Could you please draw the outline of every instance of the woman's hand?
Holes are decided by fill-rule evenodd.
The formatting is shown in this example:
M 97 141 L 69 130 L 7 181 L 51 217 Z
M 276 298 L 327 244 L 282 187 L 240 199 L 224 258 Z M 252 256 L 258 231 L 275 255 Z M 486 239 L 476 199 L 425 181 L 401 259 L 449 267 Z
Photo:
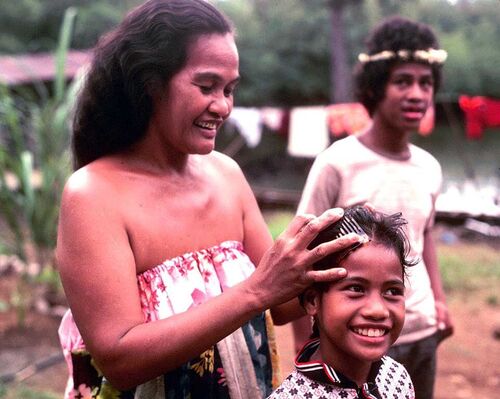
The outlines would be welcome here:
M 297 215 L 282 234 L 277 238 L 273 246 L 265 253 L 253 275 L 248 281 L 255 296 L 265 309 L 285 302 L 295 297 L 311 284 L 315 282 L 325 282 L 337 280 L 346 276 L 346 270 L 342 268 L 315 271 L 311 268 L 315 262 L 327 255 L 345 248 L 359 241 L 361 237 L 353 233 L 332 241 L 321 244 L 310 250 L 306 248 L 320 231 L 343 216 L 343 209 L 335 208 L 326 211 L 321 215 L 317 217 L 310 215 Z

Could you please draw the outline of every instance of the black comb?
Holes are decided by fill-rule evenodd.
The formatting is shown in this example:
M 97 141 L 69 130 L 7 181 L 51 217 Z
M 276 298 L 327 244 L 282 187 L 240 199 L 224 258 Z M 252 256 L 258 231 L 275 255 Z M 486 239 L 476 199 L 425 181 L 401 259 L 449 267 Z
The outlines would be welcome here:
M 346 235 L 350 233 L 355 233 L 364 239 L 358 244 L 360 245 L 370 240 L 367 234 L 358 223 L 351 215 L 345 215 L 338 223 L 339 232 L 335 236 L 336 239 Z

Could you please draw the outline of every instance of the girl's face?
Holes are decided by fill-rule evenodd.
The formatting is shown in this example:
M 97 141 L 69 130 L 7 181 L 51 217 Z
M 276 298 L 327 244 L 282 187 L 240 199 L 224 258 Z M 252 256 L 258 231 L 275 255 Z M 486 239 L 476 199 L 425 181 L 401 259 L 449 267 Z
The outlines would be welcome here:
M 378 105 L 373 115 L 373 119 L 383 123 L 398 131 L 405 132 L 417 130 L 423 117 L 433 100 L 434 91 L 432 70 L 430 66 L 417 63 L 402 63 L 394 67 L 391 71 L 385 91 L 385 97 Z
M 321 292 L 313 290 L 312 297 L 306 297 L 306 311 L 315 318 L 319 329 L 321 342 L 320 347 L 323 362 L 329 364 L 348 375 L 350 369 L 364 370 L 370 367 L 372 362 L 378 360 L 385 355 L 389 348 L 396 340 L 403 326 L 405 309 L 404 294 L 403 269 L 398 257 L 394 251 L 376 243 L 370 242 L 353 251 L 341 264 L 348 272 L 347 277 L 330 285 L 326 291 Z
M 152 122 L 152 127 L 162 138 L 168 148 L 187 154 L 207 154 L 213 150 L 217 131 L 230 114 L 233 106 L 233 94 L 239 80 L 239 59 L 234 39 L 232 34 L 210 34 L 200 36 L 189 45 L 186 64 L 170 81 L 163 96 L 155 100 Z

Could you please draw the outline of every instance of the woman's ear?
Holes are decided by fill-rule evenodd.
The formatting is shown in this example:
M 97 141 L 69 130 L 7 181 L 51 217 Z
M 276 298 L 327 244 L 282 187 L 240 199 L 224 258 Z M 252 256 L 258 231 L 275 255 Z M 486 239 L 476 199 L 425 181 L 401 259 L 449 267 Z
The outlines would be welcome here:
M 151 98 L 153 108 L 153 110 L 156 105 L 156 104 L 160 103 L 164 100 L 164 96 L 166 91 L 167 85 L 162 83 L 157 80 L 159 79 L 153 79 L 147 83 L 146 87 L 146 91 L 147 93 Z
M 319 312 L 320 302 L 320 297 L 321 293 L 315 288 L 308 288 L 304 293 L 303 306 L 309 316 L 315 316 Z

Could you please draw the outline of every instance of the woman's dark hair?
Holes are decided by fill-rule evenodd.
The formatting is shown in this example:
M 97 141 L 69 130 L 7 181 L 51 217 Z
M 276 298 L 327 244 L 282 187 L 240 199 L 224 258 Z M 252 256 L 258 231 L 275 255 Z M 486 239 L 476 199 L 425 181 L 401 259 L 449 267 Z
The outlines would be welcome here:
M 153 111 L 153 98 L 159 95 L 174 75 L 183 68 L 186 62 L 188 46 L 200 35 L 213 33 L 224 34 L 233 32 L 232 23 L 220 12 L 205 0 L 149 0 L 131 11 L 117 27 L 102 37 L 95 48 L 92 62 L 82 91 L 79 97 L 73 123 L 72 143 L 73 167 L 77 169 L 105 155 L 127 148 L 142 138 L 145 133 Z
M 407 222 L 400 213 L 389 215 L 381 212 L 371 211 L 362 206 L 353 207 L 345 209 L 343 218 L 337 222 L 323 229 L 309 245 L 308 248 L 311 249 L 321 244 L 332 240 L 340 236 L 345 235 L 341 230 L 342 220 L 347 218 L 356 222 L 366 234 L 372 243 L 383 246 L 395 252 L 401 264 L 402 272 L 402 276 L 406 275 L 405 271 L 406 267 L 414 266 L 418 263 L 418 259 L 410 259 L 410 245 L 404 229 Z M 313 270 L 325 270 L 330 268 L 339 266 L 342 260 L 346 258 L 357 246 L 325 256 L 313 265 Z M 327 289 L 330 283 L 319 283 L 315 285 L 316 289 L 323 291 Z M 313 330 L 311 338 L 315 338 L 319 336 L 318 328 L 316 322 L 313 325 Z M 300 303 L 304 304 L 304 294 L 300 294 L 299 299 Z
M 383 51 L 392 51 L 407 50 L 411 52 L 417 50 L 439 49 L 439 43 L 431 28 L 427 25 L 398 16 L 394 16 L 386 19 L 376 27 L 366 41 L 367 55 L 379 54 Z M 359 102 L 363 104 L 371 116 L 380 102 L 384 97 L 386 87 L 392 68 L 403 61 L 396 57 L 389 59 L 363 63 L 358 63 L 354 72 L 355 94 Z M 425 63 L 431 67 L 434 81 L 434 93 L 439 89 L 442 78 L 442 65 L 438 63 Z M 423 62 L 410 59 L 409 62 Z

